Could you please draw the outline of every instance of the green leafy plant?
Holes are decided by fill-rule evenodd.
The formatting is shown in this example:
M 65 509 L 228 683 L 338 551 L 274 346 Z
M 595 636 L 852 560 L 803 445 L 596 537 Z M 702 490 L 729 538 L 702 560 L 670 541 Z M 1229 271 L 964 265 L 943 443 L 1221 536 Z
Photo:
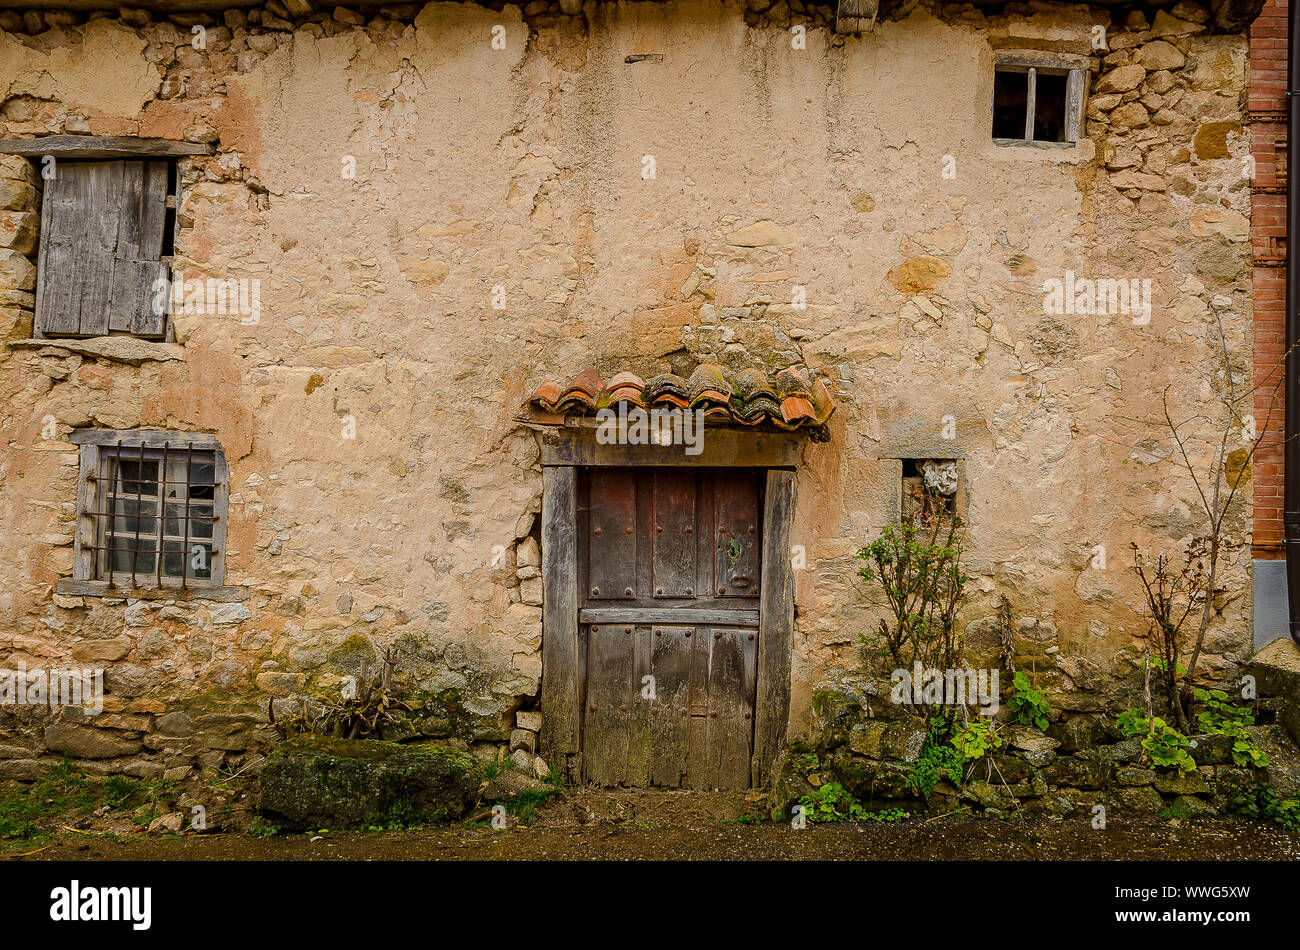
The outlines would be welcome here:
M 949 746 L 943 746 L 925 746 L 910 770 L 906 782 L 906 786 L 918 792 L 925 800 L 929 800 L 937 783 L 944 778 L 950 778 L 960 783 L 961 769 L 961 761 L 957 753 Z
M 876 539 L 856 552 L 855 558 L 866 563 L 859 570 L 859 576 L 874 592 L 872 602 L 888 615 L 879 620 L 879 636 L 874 641 L 861 633 L 858 638 L 865 646 L 880 649 L 896 667 L 906 667 L 918 661 L 926 668 L 952 669 L 959 665 L 962 647 L 957 616 L 966 599 L 965 587 L 969 579 L 961 564 L 965 537 L 964 523 L 940 504 L 917 504 L 910 507 L 896 524 L 886 525 Z
M 268 823 L 260 816 L 255 816 L 250 823 L 248 830 L 248 834 L 254 837 L 261 838 L 275 837 L 281 830 L 280 826 Z
M 895 822 L 910 817 L 911 812 L 899 807 L 870 811 L 839 783 L 830 782 L 822 785 L 810 795 L 802 797 L 798 802 L 804 807 L 807 820 L 816 823 L 847 821 L 860 821 Z M 765 820 L 763 815 L 743 815 L 731 822 L 736 824 L 757 823 Z
M 1248 765 L 1259 768 L 1267 767 L 1269 761 L 1267 756 L 1247 735 L 1234 738 L 1232 750 L 1232 755 L 1235 763 L 1239 765 Z
M 967 766 L 1002 746 L 1003 740 L 989 720 L 977 719 L 959 725 L 944 716 L 936 716 L 930 720 L 929 731 L 924 745 L 906 780 L 906 786 L 918 792 L 928 801 L 939 781 L 946 778 L 959 785 L 964 781 Z
M 1241 789 L 1239 794 L 1232 797 L 1228 805 L 1228 811 L 1245 819 L 1256 820 L 1263 818 L 1271 819 L 1291 831 L 1300 832 L 1300 797 L 1281 798 L 1267 785 L 1258 785 Z
M 805 816 L 809 822 L 819 823 L 849 820 L 861 820 L 867 816 L 867 812 L 848 790 L 838 783 L 830 782 L 822 785 L 810 795 L 801 797 L 799 803 L 805 808 Z
M 799 755 L 796 760 L 797 766 L 801 771 L 806 772 L 812 771 L 818 768 L 820 764 L 819 756 L 814 753 L 804 753 Z
M 1023 725 L 1031 725 L 1041 730 L 1047 730 L 1050 720 L 1050 708 L 1043 693 L 1035 689 L 1027 674 L 1022 671 L 1016 671 L 1013 678 L 1013 691 L 1008 701 L 1013 721 Z
M 1139 738 L 1149 732 L 1149 722 L 1142 710 L 1130 709 L 1120 714 L 1117 718 L 1117 727 L 1123 735 L 1133 738 Z
M 1152 730 L 1142 741 L 1143 749 L 1156 766 L 1177 767 L 1180 772 L 1192 771 L 1196 768 L 1196 764 L 1189 751 L 1189 739 L 1157 717 L 1152 722 Z
M 1246 789 L 1229 799 L 1227 809 L 1230 813 L 1249 820 L 1256 820 L 1260 816 L 1259 793 L 1256 789 Z
M 950 744 L 960 757 L 962 765 L 981 759 L 991 751 L 1001 748 L 1004 740 L 995 730 L 991 722 L 986 719 L 975 719 L 954 730 Z
M 903 820 L 911 816 L 911 812 L 899 807 L 895 807 L 867 813 L 867 817 L 872 820 L 887 823 L 891 823 Z
M 1272 819 L 1291 831 L 1300 833 L 1300 797 L 1293 797 L 1282 799 L 1278 798 L 1272 790 L 1265 786 L 1260 788 L 1259 795 L 1259 809 L 1267 817 Z
M 1233 740 L 1232 756 L 1235 763 L 1242 766 L 1264 767 L 1268 765 L 1268 757 L 1252 740 L 1247 730 L 1255 721 L 1250 709 L 1232 704 L 1227 693 L 1219 689 L 1207 690 L 1196 688 L 1193 697 L 1204 706 L 1196 716 L 1196 725 L 1203 734 L 1214 734 L 1227 736 Z
M 1189 751 L 1190 741 L 1186 736 L 1166 723 L 1159 717 L 1148 718 L 1142 710 L 1133 709 L 1120 714 L 1117 718 L 1117 726 L 1123 734 L 1132 738 L 1140 738 L 1144 754 L 1154 765 L 1162 767 L 1177 767 L 1181 773 L 1196 769 L 1196 764 Z

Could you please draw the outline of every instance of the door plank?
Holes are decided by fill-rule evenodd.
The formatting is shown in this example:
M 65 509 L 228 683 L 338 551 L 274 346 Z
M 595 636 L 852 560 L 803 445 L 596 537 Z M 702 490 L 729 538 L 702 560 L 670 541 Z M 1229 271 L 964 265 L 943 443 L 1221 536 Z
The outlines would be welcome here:
M 110 330 L 128 332 L 139 336 L 162 337 L 165 333 L 166 310 L 154 313 L 155 283 L 167 278 L 169 271 L 167 262 L 156 260 L 131 260 L 117 259 L 114 263 Z
M 111 298 L 110 330 L 128 332 L 143 336 L 164 336 L 166 313 L 154 311 L 154 283 L 168 274 L 168 266 L 160 260 L 163 238 L 168 180 L 167 162 L 150 161 L 124 163 Z
M 785 739 L 789 720 L 790 668 L 794 621 L 794 583 L 790 555 L 790 530 L 795 504 L 793 471 L 773 470 L 767 473 L 764 500 L 762 555 L 762 587 L 755 710 L 755 738 L 751 774 L 756 785 L 767 785 L 779 749 Z
M 80 255 L 78 271 L 79 333 L 84 336 L 105 335 L 109 332 L 113 295 L 113 278 L 124 167 L 123 161 L 74 166 L 70 171 L 65 164 L 59 171 L 59 175 L 72 171 L 82 179 L 80 190 L 83 202 L 74 244 Z
M 654 608 L 632 607 L 593 607 L 580 610 L 580 623 L 636 623 L 717 624 L 758 626 L 759 621 L 759 609 L 670 607 Z
M 758 502 L 757 480 L 752 473 L 744 471 L 720 471 L 715 478 L 715 594 L 720 597 L 758 597 L 760 585 Z
M 590 476 L 588 527 L 588 585 L 583 598 L 590 600 L 628 600 L 634 596 L 637 559 L 636 530 L 637 507 L 636 476 L 632 470 L 594 470 Z
M 587 700 L 584 723 L 584 766 L 586 779 L 608 787 L 626 782 L 631 734 L 631 707 L 634 677 L 634 647 L 628 626 L 600 624 L 588 628 L 587 677 Z
M 687 774 L 687 761 L 692 637 L 686 636 L 692 630 L 688 627 L 655 625 L 652 629 L 651 672 L 655 678 L 656 698 L 651 709 L 650 750 L 650 784 L 680 788 Z
M 576 532 L 577 510 L 577 474 L 574 468 L 548 467 L 543 472 L 542 523 L 542 570 L 544 585 L 541 703 L 543 715 L 540 750 L 548 764 L 573 780 L 581 773 L 576 760 L 579 754 L 580 714 L 577 546 Z
M 652 700 L 645 695 L 646 677 L 651 674 L 652 660 L 651 628 L 647 625 L 622 625 L 630 642 L 625 642 L 625 649 L 630 649 L 632 656 L 632 672 L 624 700 L 629 712 L 627 756 L 623 772 L 623 784 L 634 787 L 648 787 L 651 783 L 652 751 Z
M 697 552 L 697 477 L 693 471 L 666 469 L 652 472 L 651 538 L 652 554 L 651 584 L 653 598 L 681 599 L 708 595 L 698 587 Z
M 77 248 L 71 244 L 52 243 L 48 246 L 43 245 L 40 254 L 38 281 L 38 327 L 42 336 L 53 337 L 76 336 L 80 329 L 80 299 L 77 286 L 73 277 L 77 264 Z
M 716 788 L 742 788 L 750 786 L 750 778 L 756 669 L 756 639 L 753 631 L 705 627 L 700 633 L 711 645 L 709 676 L 708 716 L 706 720 L 707 782 Z
M 45 182 L 42 204 L 42 234 L 38 261 L 37 326 L 43 336 L 71 336 L 80 333 L 80 307 L 81 231 L 80 224 L 90 193 L 88 165 L 76 163 L 59 163 L 55 177 Z
M 713 775 L 709 759 L 707 727 L 710 645 L 702 627 L 696 627 L 686 633 L 690 643 L 690 674 L 686 786 L 694 788 L 713 788 Z

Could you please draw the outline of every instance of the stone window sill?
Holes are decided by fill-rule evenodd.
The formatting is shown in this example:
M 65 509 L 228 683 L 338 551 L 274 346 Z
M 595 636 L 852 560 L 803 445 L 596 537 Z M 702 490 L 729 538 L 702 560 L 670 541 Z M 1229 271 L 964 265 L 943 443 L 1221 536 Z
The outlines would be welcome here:
M 248 601 L 248 588 L 240 585 L 206 586 L 188 586 L 184 588 L 168 585 L 159 586 L 155 585 L 130 587 L 114 586 L 110 588 L 106 581 L 63 579 L 57 582 L 56 591 L 59 595 L 122 598 L 153 600 L 209 601 L 227 603 Z
M 1095 144 L 1091 139 L 1082 138 L 1072 143 L 1035 141 L 1012 139 L 992 139 L 985 153 L 986 158 L 993 160 L 1025 161 L 1050 164 L 1085 164 L 1095 160 Z
M 177 344 L 122 335 L 79 338 L 45 337 L 13 341 L 8 344 L 11 348 L 38 350 L 53 348 L 87 357 L 137 366 L 147 362 L 185 361 L 184 348 Z

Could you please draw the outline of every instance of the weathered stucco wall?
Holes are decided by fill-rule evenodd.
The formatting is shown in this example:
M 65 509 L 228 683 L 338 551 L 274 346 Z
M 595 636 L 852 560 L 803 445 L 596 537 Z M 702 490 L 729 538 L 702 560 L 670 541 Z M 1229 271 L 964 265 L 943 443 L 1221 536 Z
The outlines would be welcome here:
M 808 365 L 836 392 L 831 442 L 807 447 L 793 538 L 808 555 L 798 579 L 792 728 L 804 727 L 812 688 L 836 670 L 860 667 L 858 636 L 875 625 L 855 586 L 853 552 L 898 512 L 901 457 L 959 457 L 970 533 L 972 660 L 994 663 L 998 597 L 1010 599 L 1018 656 L 1043 674 L 1057 709 L 1094 710 L 1134 683 L 1142 623 L 1128 542 L 1172 550 L 1202 531 L 1193 492 L 1157 431 L 1125 420 L 1158 417 L 1162 390 L 1181 413 L 1214 416 L 1223 379 L 1209 303 L 1216 298 L 1241 386 L 1250 377 L 1249 180 L 1242 172 L 1246 40 L 1167 18 L 1126 31 L 1100 11 L 1067 6 L 988 18 L 967 8 L 919 8 L 861 38 L 834 36 L 816 7 L 804 49 L 792 49 L 785 4 L 763 17 L 728 2 L 594 4 L 576 18 L 547 9 L 431 3 L 409 22 L 342 13 L 294 28 L 268 13 L 259 27 L 236 13 L 195 51 L 184 26 L 102 18 L 0 37 L 0 131 L 7 137 L 66 132 L 160 136 L 215 143 L 216 155 L 185 163 L 178 254 L 185 275 L 260 279 L 261 317 L 177 315 L 175 345 L 149 344 L 127 362 L 59 347 L 11 347 L 31 335 L 31 277 L 16 237 L 0 263 L 6 291 L 0 360 L 0 660 L 32 666 L 91 661 L 107 666 L 114 719 L 53 729 L 36 711 L 7 718 L 13 737 L 129 765 L 143 745 L 171 767 L 239 762 L 259 727 L 237 704 L 331 689 L 374 648 L 401 638 L 424 689 L 461 689 L 483 738 L 500 738 L 541 677 L 539 584 L 527 584 L 541 481 L 534 435 L 511 420 L 533 384 L 589 365 L 650 375 L 708 359 L 736 366 Z M 218 436 L 232 470 L 226 582 L 249 587 L 246 604 L 115 600 L 57 596 L 54 583 L 70 572 L 77 465 L 69 431 L 81 426 L 195 429 Z M 989 138 L 994 44 L 1087 53 L 1094 23 L 1111 29 L 1101 85 L 1094 72 L 1085 139 L 1072 149 L 996 148 Z M 1077 276 L 1152 280 L 1152 321 L 1141 327 L 1125 314 L 1045 314 L 1043 281 Z M 1210 647 L 1210 667 L 1226 672 L 1251 645 L 1248 547 L 1233 555 Z M 25 161 L 0 165 L 21 215 Z M 1249 511 L 1241 508 L 1231 533 L 1247 536 Z M 1108 550 L 1105 570 L 1089 567 L 1097 544 Z M 794 285 L 806 287 L 807 309 L 791 306 Z

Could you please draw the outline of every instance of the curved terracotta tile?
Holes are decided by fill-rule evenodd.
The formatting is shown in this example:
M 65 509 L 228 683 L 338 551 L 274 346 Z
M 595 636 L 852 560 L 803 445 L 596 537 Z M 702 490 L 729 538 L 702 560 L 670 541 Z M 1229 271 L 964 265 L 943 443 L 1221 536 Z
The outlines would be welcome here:
M 807 399 L 811 397 L 811 387 L 806 377 L 792 368 L 786 368 L 777 373 L 773 383 L 779 397 L 783 399 L 790 397 L 798 397 Z
M 735 394 L 743 403 L 748 403 L 762 396 L 766 396 L 775 402 L 777 394 L 775 389 L 764 372 L 755 368 L 750 368 L 741 372 L 735 381 Z
M 528 403 L 534 403 L 544 406 L 554 406 L 564 391 L 554 379 L 546 378 L 542 382 L 528 399 Z
M 594 401 L 604 389 L 600 373 L 594 368 L 586 368 L 574 377 L 567 388 L 566 393 L 581 393 Z
M 673 373 L 658 375 L 647 381 L 645 387 L 645 397 L 647 404 L 657 404 L 661 402 L 670 402 L 675 405 L 685 406 L 689 404 L 689 393 L 685 382 Z
M 565 411 L 586 411 L 628 403 L 644 409 L 657 407 L 691 409 L 711 418 L 721 417 L 750 427 L 769 421 L 782 429 L 822 426 L 834 411 L 834 401 L 827 387 L 817 375 L 790 367 L 773 374 L 752 367 L 735 374 L 714 363 L 701 363 L 686 380 L 673 373 L 659 374 L 646 381 L 631 371 L 621 371 L 605 382 L 594 367 L 585 368 L 564 384 L 547 377 L 524 403 L 535 408 L 529 417 L 537 421 L 554 421 L 563 417 Z
M 816 414 L 813 405 L 808 399 L 797 396 L 789 396 L 781 401 L 781 417 L 787 423 L 797 424 L 805 419 L 815 419 Z
M 612 391 L 616 389 L 627 387 L 632 387 L 639 391 L 643 391 L 646 385 L 640 376 L 628 371 L 624 371 L 617 374 L 605 383 L 605 387 L 607 391 Z

